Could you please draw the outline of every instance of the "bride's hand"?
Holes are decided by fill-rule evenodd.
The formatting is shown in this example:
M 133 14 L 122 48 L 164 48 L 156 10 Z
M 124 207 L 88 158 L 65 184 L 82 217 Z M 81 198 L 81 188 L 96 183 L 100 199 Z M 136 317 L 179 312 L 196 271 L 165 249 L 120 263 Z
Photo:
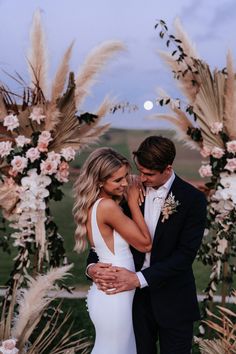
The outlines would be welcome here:
M 137 203 L 140 205 L 144 202 L 145 190 L 140 180 L 140 177 L 136 175 L 130 175 L 129 178 L 129 184 L 127 190 L 127 198 L 128 204 Z
M 87 269 L 87 275 L 94 281 L 96 280 L 97 274 L 102 273 L 106 270 L 112 266 L 112 264 L 99 262 L 95 264 L 91 264 Z

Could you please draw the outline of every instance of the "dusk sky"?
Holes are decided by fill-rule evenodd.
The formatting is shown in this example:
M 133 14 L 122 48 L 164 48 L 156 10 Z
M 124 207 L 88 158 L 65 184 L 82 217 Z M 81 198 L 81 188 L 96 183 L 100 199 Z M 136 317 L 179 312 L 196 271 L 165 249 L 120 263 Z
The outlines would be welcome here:
M 220 69 L 225 66 L 225 59 L 227 51 L 230 47 L 236 60 L 236 0 L 121 0 L 117 1 L 106 0 L 0 0 L 0 54 L 0 68 L 10 73 L 18 72 L 27 80 L 26 52 L 29 46 L 29 31 L 34 11 L 40 8 L 42 15 L 42 21 L 45 29 L 49 56 L 49 77 L 52 78 L 64 52 L 71 41 L 75 40 L 71 63 L 71 69 L 76 73 L 86 56 L 93 47 L 106 40 L 121 40 L 127 46 L 127 51 L 120 54 L 110 62 L 100 76 L 98 82 L 92 89 L 92 96 L 87 99 L 82 107 L 84 111 L 94 111 L 108 92 L 119 101 L 128 101 L 132 104 L 136 104 L 139 108 L 138 112 L 112 115 L 105 119 L 111 122 L 113 127 L 126 128 L 157 129 L 164 125 L 157 121 L 149 121 L 145 119 L 150 113 L 161 112 L 161 107 L 156 107 L 148 112 L 143 109 L 143 103 L 147 100 L 155 100 L 157 87 L 161 87 L 174 97 L 181 97 L 170 71 L 165 66 L 158 57 L 157 50 L 165 48 L 165 42 L 160 39 L 154 25 L 158 19 L 164 19 L 171 32 L 174 18 L 178 15 L 187 33 L 195 44 L 200 57 L 209 63 L 213 70 L 216 66 Z M 0 79 L 12 88 L 15 84 L 8 79 L 5 74 L 1 71 Z

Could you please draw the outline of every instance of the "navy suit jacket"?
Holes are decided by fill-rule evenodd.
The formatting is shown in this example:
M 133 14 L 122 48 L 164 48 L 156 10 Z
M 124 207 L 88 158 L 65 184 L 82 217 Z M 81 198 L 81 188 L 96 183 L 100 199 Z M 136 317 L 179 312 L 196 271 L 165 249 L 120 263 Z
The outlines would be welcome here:
M 170 215 L 168 219 L 162 222 L 160 217 L 156 227 L 151 254 L 150 266 L 142 271 L 149 287 L 151 301 L 154 314 L 158 323 L 165 327 L 175 326 L 183 322 L 192 322 L 200 318 L 196 292 L 195 281 L 192 269 L 192 264 L 200 246 L 204 231 L 206 218 L 206 199 L 204 194 L 194 187 L 177 176 L 176 176 L 169 192 L 173 194 L 180 204 L 177 208 L 176 212 Z M 144 262 L 145 254 L 131 248 L 134 258 L 136 271 L 140 271 Z M 96 254 L 91 250 L 87 262 L 87 264 L 98 261 Z M 129 215 L 129 211 L 126 205 L 123 210 Z M 141 209 L 144 210 L 144 204 Z

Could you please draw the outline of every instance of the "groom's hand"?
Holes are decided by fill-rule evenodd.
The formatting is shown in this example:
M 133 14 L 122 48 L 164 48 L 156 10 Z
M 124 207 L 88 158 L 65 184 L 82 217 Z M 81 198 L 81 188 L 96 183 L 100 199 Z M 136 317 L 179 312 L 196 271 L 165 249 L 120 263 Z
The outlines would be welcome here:
M 140 286 L 139 280 L 135 272 L 130 271 L 125 268 L 117 267 L 112 267 L 108 269 L 107 268 L 106 273 L 102 274 L 97 274 L 96 280 L 95 280 L 98 285 L 99 283 L 99 288 L 105 292 L 110 295 L 125 291 L 132 290 Z

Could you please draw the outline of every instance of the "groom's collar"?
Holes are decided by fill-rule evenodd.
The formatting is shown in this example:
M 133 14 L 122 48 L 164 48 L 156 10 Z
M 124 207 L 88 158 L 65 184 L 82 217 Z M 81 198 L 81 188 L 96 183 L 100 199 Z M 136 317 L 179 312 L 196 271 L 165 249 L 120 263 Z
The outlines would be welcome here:
M 171 175 L 167 181 L 161 186 L 157 189 L 156 189 L 152 187 L 147 187 L 146 189 L 146 193 L 154 193 L 158 191 L 163 190 L 163 191 L 166 190 L 167 192 L 168 193 L 171 188 L 172 185 L 174 181 L 176 176 L 175 175 L 174 170 Z

